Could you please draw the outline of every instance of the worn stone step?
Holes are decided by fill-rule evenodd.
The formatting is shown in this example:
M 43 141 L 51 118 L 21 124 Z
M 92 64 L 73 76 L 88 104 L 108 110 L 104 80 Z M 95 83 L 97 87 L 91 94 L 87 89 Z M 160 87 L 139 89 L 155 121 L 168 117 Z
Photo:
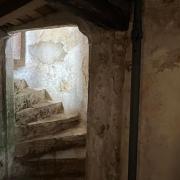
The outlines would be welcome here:
M 86 142 L 86 128 L 84 127 L 77 127 L 79 128 L 74 128 L 66 130 L 59 134 L 55 135 L 51 135 L 41 138 L 37 138 L 19 143 L 16 146 L 16 158 L 19 159 L 25 159 L 34 157 L 38 157 L 45 154 L 56 151 L 70 148 L 74 147 L 80 147 L 85 146 Z
M 14 180 L 85 180 L 84 174 L 82 178 L 82 174 L 81 177 L 75 177 L 77 176 L 69 177 L 61 177 L 63 176 L 59 177 L 55 177 L 49 176 L 51 177 L 45 176 L 39 176 L 31 177 L 31 176 L 30 174 L 28 178 L 27 175 L 23 175 L 25 176 L 17 176 L 19 177 L 12 176 L 11 179 Z
M 53 135 L 61 132 L 64 130 L 75 127 L 77 125 L 80 123 L 80 115 L 78 114 L 58 114 L 47 118 L 39 120 L 36 122 L 30 123 L 26 125 L 22 126 L 17 126 L 16 129 L 16 136 L 17 141 L 27 140 L 29 139 L 46 136 L 49 135 Z
M 47 93 L 45 89 L 36 89 L 27 88 L 23 89 L 20 93 L 15 94 L 15 110 L 16 112 L 21 110 L 24 109 L 32 107 L 33 105 L 44 101 L 47 99 L 48 101 L 47 94 Z
M 59 151 L 57 151 L 47 154 L 44 155 L 39 158 L 33 158 L 28 160 L 28 162 L 40 161 L 52 159 L 64 160 L 62 161 L 69 159 L 85 159 L 86 155 L 86 148 L 84 147 L 78 147 L 76 148 L 72 148 Z
M 48 101 L 33 105 L 31 108 L 24 109 L 16 113 L 16 124 L 19 125 L 25 125 L 31 122 L 35 122 L 39 119 L 43 119 L 49 117 L 54 114 L 62 113 L 63 111 L 63 106 L 61 102 Z
M 14 79 L 14 91 L 17 93 L 28 87 L 28 85 L 26 81 L 27 80 L 21 79 Z
M 16 170 L 14 173 L 14 175 L 18 176 L 22 175 L 27 177 L 31 176 L 35 178 L 36 177 L 46 177 L 47 179 L 51 177 L 59 177 L 63 178 L 67 177 L 72 178 L 83 177 L 85 174 L 85 168 L 86 152 L 85 148 L 80 147 L 82 148 L 74 148 L 66 150 L 60 151 L 45 155 L 40 158 L 35 158 L 27 160 L 23 160 L 19 161 L 19 162 L 23 168 L 24 166 L 24 171 L 18 170 L 20 168 L 16 168 Z

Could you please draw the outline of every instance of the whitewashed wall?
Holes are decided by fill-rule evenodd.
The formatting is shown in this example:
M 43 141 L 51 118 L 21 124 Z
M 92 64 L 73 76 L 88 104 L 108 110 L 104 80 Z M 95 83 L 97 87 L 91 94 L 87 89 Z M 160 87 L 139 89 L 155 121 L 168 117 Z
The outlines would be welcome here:
M 26 32 L 26 59 L 25 66 L 18 69 L 14 71 L 14 78 L 24 79 L 28 82 L 29 86 L 33 88 L 46 88 L 53 100 L 58 100 L 63 102 L 64 106 L 65 112 L 69 113 L 74 112 L 80 112 L 85 120 L 86 118 L 87 105 L 88 97 L 88 71 L 89 49 L 88 41 L 87 37 L 82 34 L 77 27 L 60 27 L 62 28 L 48 29 L 30 31 Z

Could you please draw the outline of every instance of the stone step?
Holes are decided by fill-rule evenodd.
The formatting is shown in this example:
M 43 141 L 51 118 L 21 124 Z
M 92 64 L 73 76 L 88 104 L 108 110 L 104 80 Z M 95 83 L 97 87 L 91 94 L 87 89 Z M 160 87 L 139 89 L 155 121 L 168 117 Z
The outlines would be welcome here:
M 56 151 L 52 153 L 46 154 L 42 156 L 39 158 L 33 158 L 28 160 L 27 162 L 31 162 L 40 161 L 52 159 L 52 160 L 54 159 L 58 160 L 77 159 L 85 159 L 86 155 L 86 148 L 84 147 L 79 147 L 75 148 L 72 148 L 59 151 Z
M 47 118 L 39 120 L 36 122 L 30 123 L 26 125 L 22 126 L 16 126 L 16 140 L 19 141 L 26 140 L 39 137 L 47 136 L 47 134 L 49 135 L 53 135 L 59 133 L 63 131 L 74 127 L 79 124 L 81 119 L 79 114 L 58 114 Z
M 14 79 L 14 90 L 15 92 L 19 92 L 28 87 L 28 86 L 27 82 L 23 79 Z
M 66 149 L 74 147 L 84 147 L 86 143 L 86 128 L 84 127 L 77 127 L 79 128 L 74 128 L 66 130 L 59 134 L 55 135 L 51 135 L 41 138 L 37 138 L 19 143 L 16 146 L 16 152 L 15 152 L 17 160 L 18 159 L 26 159 L 34 157 L 38 157 L 48 153 Z
M 19 125 L 25 125 L 31 122 L 35 122 L 39 119 L 43 119 L 49 117 L 54 114 L 58 114 L 63 112 L 63 106 L 61 102 L 48 101 L 33 105 L 31 108 L 24 109 L 16 113 L 16 124 Z
M 22 176 L 18 177 L 20 176 L 17 177 L 13 176 L 12 175 L 11 180 L 85 180 L 85 177 L 78 177 L 74 176 L 72 177 L 61 177 L 63 176 L 59 177 L 54 177 L 50 176 L 50 177 L 45 176 L 41 176 L 31 177 L 30 174 L 27 178 L 27 175 Z
M 47 93 L 45 89 L 36 89 L 27 88 L 23 89 L 20 93 L 15 94 L 15 111 L 17 112 L 24 109 L 32 107 L 33 105 L 44 101 L 47 99 L 48 99 Z
M 40 158 L 34 158 L 32 159 L 19 161 L 19 162 L 23 168 L 24 166 L 24 171 L 19 170 L 19 172 L 15 172 L 16 176 L 21 175 L 28 177 L 30 176 L 35 178 L 39 177 L 40 178 L 46 177 L 48 179 L 54 177 L 59 177 L 63 178 L 68 177 L 74 179 L 72 178 L 83 177 L 85 174 L 85 168 L 86 152 L 85 148 L 74 148 L 72 149 L 71 149 L 55 152 L 54 153 L 45 155 Z M 18 167 L 17 170 L 15 171 L 18 171 Z

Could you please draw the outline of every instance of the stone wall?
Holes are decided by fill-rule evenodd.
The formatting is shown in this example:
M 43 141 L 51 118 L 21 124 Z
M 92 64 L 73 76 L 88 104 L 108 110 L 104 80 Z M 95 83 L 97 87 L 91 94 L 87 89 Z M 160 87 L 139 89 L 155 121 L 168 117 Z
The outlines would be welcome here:
M 68 113 L 78 112 L 82 115 L 85 120 L 87 119 L 87 112 L 88 90 L 88 75 L 89 53 L 89 48 L 88 41 L 87 37 L 80 32 L 77 26 L 65 27 L 50 29 L 46 29 L 30 31 L 26 31 L 26 45 L 25 66 L 18 69 L 14 71 L 14 77 L 20 79 L 25 79 L 30 87 L 35 88 L 42 88 L 47 90 L 51 98 L 56 101 L 62 101 L 64 106 L 65 112 Z
M 102 30 L 98 30 L 93 33 L 92 40 L 91 54 L 90 69 L 90 86 L 89 93 L 88 132 L 88 148 L 87 179 L 90 180 L 94 179 L 97 180 L 103 179 L 104 180 L 119 180 L 121 172 L 121 136 L 123 100 L 123 89 L 125 74 L 125 61 L 126 51 L 128 43 L 128 38 L 126 33 L 109 31 Z
M 180 86 L 178 82 L 178 77 L 180 76 L 179 61 L 180 26 L 179 22 L 180 14 L 180 2 L 177 0 L 151 0 L 144 3 L 144 33 L 142 57 L 142 70 L 140 120 L 140 128 L 139 157 L 138 180 L 179 180 L 180 176 L 179 165 L 179 139 L 180 135 L 179 126 L 179 112 Z M 34 28 L 56 24 L 77 23 L 87 34 L 90 39 L 90 64 L 89 97 L 88 124 L 88 145 L 87 180 L 120 180 L 118 179 L 127 180 L 128 135 L 129 115 L 130 79 L 130 71 L 129 66 L 131 59 L 131 45 L 126 34 L 121 34 L 103 30 L 92 25 L 86 27 L 82 21 L 69 15 L 65 16 L 58 16 L 53 22 L 54 17 L 45 17 L 45 19 L 26 25 L 20 28 Z M 126 54 L 126 47 L 129 43 L 128 49 Z
M 118 32 L 109 30 L 105 30 L 81 19 L 68 12 L 62 12 L 54 15 L 50 15 L 38 20 L 16 28 L 20 30 L 35 28 L 38 28 L 61 25 L 75 24 L 79 26 L 80 30 L 88 36 L 90 48 L 89 76 L 88 115 L 88 123 L 87 127 L 88 131 L 87 144 L 87 180 L 119 180 L 121 175 L 121 158 L 121 145 L 122 147 L 121 139 L 123 112 L 123 88 L 125 77 L 125 63 L 126 51 L 129 40 L 126 33 Z
M 0 179 L 3 179 L 7 173 L 7 168 L 6 170 L 7 165 L 6 152 L 6 132 L 5 127 L 4 114 L 4 110 L 3 106 L 4 102 L 3 95 L 3 83 L 4 85 L 3 78 L 3 73 L 5 54 L 5 41 L 6 40 L 2 39 L 0 41 L 0 74 Z M 0 32 L 0 37 L 1 39 L 4 35 L 4 33 Z

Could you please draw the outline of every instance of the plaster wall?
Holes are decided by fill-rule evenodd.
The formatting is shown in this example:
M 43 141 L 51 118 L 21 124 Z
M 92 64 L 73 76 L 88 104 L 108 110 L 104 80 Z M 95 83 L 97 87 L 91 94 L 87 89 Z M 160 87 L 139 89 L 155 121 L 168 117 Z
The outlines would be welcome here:
M 180 149 L 179 141 L 180 135 L 180 113 L 179 109 L 180 105 L 180 85 L 179 81 L 180 73 L 180 25 L 179 21 L 180 17 L 180 1 L 176 0 L 149 0 L 144 2 L 143 25 L 143 32 L 142 63 L 141 86 L 140 117 L 139 145 L 138 172 L 138 180 L 180 180 L 180 174 L 179 168 L 180 164 L 180 157 L 179 153 Z M 124 108 L 123 112 L 124 116 L 122 126 L 122 132 L 121 136 L 122 140 L 121 159 L 122 160 L 121 179 L 127 179 L 128 155 L 128 136 L 129 126 L 130 78 L 130 71 L 126 70 L 125 76 L 124 95 Z M 131 53 L 127 53 L 126 60 L 126 64 L 130 64 L 131 60 Z M 131 52 L 131 45 L 130 43 L 127 51 Z
M 180 113 L 179 109 L 180 105 L 180 85 L 179 81 L 180 73 L 180 25 L 179 21 L 180 17 L 180 1 L 176 0 L 159 0 L 157 1 L 151 0 L 145 2 L 144 21 L 143 61 L 142 67 L 141 110 L 140 145 L 139 180 L 154 180 L 158 179 L 169 180 L 180 180 L 180 174 L 179 168 L 180 164 L 180 153 L 179 155 L 180 147 L 179 141 L 180 135 Z
M 87 110 L 88 92 L 88 74 L 89 52 L 89 46 L 87 37 L 80 32 L 77 26 L 65 27 L 50 29 L 46 29 L 30 31 L 26 31 L 26 45 L 25 66 L 18 69 L 14 71 L 14 77 L 20 79 L 25 79 L 31 88 L 42 88 L 46 89 L 53 100 L 58 101 L 62 101 L 64 106 L 65 112 L 69 113 L 76 112 L 80 112 L 84 119 L 86 119 Z
M 128 41 L 127 32 L 109 31 L 98 29 L 92 33 L 91 59 L 90 64 L 90 84 L 88 114 L 88 139 L 87 148 L 88 152 L 87 163 L 87 180 L 93 180 L 91 179 L 98 180 L 102 179 L 105 180 L 119 180 L 121 176 L 121 140 L 122 122 L 123 118 L 122 114 L 123 104 L 123 89 L 125 77 L 125 60 Z

